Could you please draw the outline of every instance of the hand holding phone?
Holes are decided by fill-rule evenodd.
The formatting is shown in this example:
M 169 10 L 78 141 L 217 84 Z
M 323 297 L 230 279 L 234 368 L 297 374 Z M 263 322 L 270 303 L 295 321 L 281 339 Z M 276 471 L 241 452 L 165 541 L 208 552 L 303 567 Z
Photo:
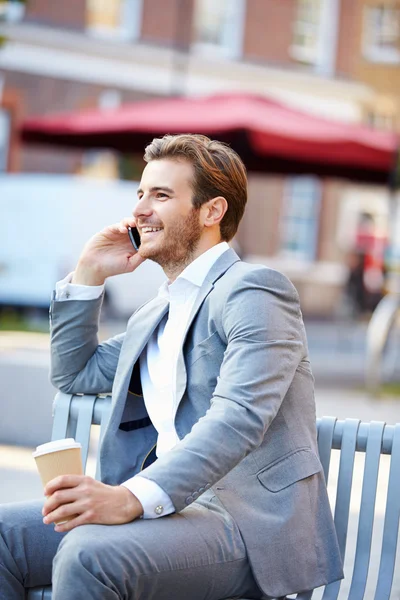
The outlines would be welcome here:
M 79 258 L 73 277 L 73 283 L 84 285 L 102 285 L 108 277 L 133 272 L 145 260 L 137 250 L 140 244 L 140 235 L 131 216 L 108 226 L 94 235 L 85 245 Z M 135 251 L 130 250 L 133 244 Z
M 138 251 L 141 242 L 139 233 L 136 227 L 133 227 L 129 226 L 128 229 L 128 234 L 131 242 L 136 251 Z

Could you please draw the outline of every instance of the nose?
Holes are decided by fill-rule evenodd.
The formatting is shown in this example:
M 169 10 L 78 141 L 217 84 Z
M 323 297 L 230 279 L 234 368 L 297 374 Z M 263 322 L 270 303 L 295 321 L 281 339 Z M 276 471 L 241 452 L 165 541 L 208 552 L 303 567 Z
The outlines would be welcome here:
M 132 212 L 132 213 L 136 220 L 137 220 L 141 217 L 147 217 L 151 216 L 152 212 L 151 204 L 148 198 L 147 199 L 145 193 L 137 202 Z

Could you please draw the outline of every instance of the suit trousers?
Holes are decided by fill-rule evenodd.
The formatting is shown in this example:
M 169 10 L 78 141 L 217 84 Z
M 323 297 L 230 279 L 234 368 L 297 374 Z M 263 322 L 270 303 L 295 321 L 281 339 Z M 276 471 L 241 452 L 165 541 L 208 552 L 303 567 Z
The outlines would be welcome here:
M 123 525 L 82 525 L 65 534 L 56 533 L 52 525 L 43 525 L 41 512 L 43 500 L 0 505 L 0 600 L 24 600 L 26 588 L 53 584 L 53 600 L 197 600 L 218 600 L 235 597 L 263 598 L 249 566 L 243 541 L 236 524 L 210 490 L 181 512 L 152 520 L 139 520 Z

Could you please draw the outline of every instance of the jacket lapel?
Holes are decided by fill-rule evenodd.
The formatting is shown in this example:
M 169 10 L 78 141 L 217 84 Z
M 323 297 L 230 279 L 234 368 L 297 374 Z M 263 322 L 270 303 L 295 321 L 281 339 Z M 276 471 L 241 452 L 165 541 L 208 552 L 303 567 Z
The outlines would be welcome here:
M 169 304 L 168 300 L 164 297 L 156 297 L 135 313 L 129 323 L 123 346 L 121 352 L 115 377 L 112 395 L 112 412 L 109 427 L 115 426 L 119 426 L 120 421 L 124 407 L 128 390 L 132 368 L 146 345 L 150 337 L 168 310 Z M 134 331 L 134 335 L 130 335 L 130 331 Z
M 188 321 L 184 334 L 181 348 L 178 357 L 177 368 L 176 393 L 175 416 L 186 388 L 187 380 L 187 375 L 183 352 L 184 344 L 189 330 L 201 306 L 208 295 L 213 289 L 215 283 L 232 265 L 240 260 L 240 259 L 234 250 L 230 248 L 213 264 L 199 291 Z

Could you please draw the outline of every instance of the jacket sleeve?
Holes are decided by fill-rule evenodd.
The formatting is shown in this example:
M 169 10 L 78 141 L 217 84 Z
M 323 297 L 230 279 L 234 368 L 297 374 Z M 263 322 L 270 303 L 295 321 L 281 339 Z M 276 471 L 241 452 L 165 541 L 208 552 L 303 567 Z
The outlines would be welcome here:
M 220 335 L 225 337 L 226 347 L 217 382 L 207 413 L 194 425 L 190 433 L 169 452 L 143 471 L 141 475 L 153 480 L 170 496 L 178 513 L 202 492 L 217 482 L 231 470 L 249 453 L 260 445 L 267 430 L 277 413 L 292 381 L 298 365 L 305 354 L 303 327 L 297 292 L 292 284 L 280 273 L 261 268 L 247 273 L 238 284 L 231 289 L 221 303 Z
M 102 300 L 102 296 L 95 300 L 86 300 L 52 301 L 50 309 L 51 359 L 50 379 L 53 385 L 60 390 L 67 393 L 107 393 L 111 391 L 123 340 L 125 334 L 118 335 L 105 342 L 98 344 L 98 324 Z

